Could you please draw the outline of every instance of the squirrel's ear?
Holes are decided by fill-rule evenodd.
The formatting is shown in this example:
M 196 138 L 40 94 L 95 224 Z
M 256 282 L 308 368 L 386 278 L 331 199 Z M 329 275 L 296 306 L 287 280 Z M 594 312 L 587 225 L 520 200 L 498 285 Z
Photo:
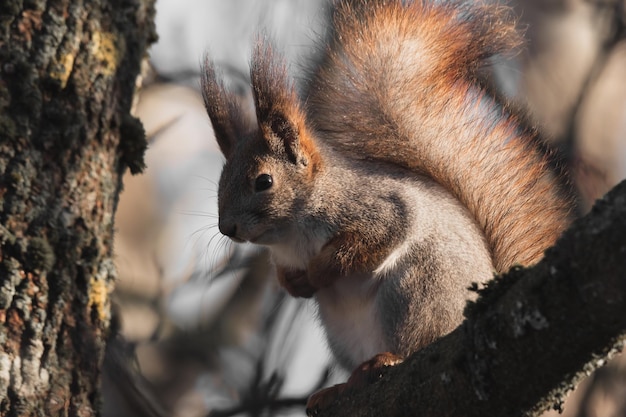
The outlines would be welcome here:
M 291 161 L 298 164 L 309 165 L 314 169 L 319 163 L 319 154 L 306 123 L 305 113 L 301 110 L 298 97 L 292 84 L 289 80 L 284 62 L 280 57 L 276 57 L 271 46 L 267 41 L 259 40 L 256 46 L 251 67 L 251 76 L 257 119 L 261 134 L 272 150 L 280 152 L 284 151 Z
M 240 105 L 239 100 L 233 93 L 226 91 L 222 81 L 217 76 L 214 64 L 206 55 L 202 70 L 201 83 L 201 88 L 205 106 L 213 127 L 218 144 L 223 154 L 227 159 L 231 156 L 235 143 L 248 133 L 250 129 L 249 124 Z

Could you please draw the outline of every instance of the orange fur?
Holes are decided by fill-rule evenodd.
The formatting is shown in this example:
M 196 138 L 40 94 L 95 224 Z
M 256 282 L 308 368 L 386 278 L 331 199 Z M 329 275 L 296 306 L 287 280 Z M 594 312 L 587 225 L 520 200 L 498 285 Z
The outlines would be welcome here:
M 334 29 L 323 57 L 313 75 L 307 99 L 307 112 L 315 121 L 320 136 L 345 155 L 388 162 L 428 175 L 446 188 L 468 208 L 485 234 L 497 271 L 502 273 L 515 264 L 531 265 L 541 258 L 545 249 L 552 245 L 571 220 L 572 200 L 563 190 L 562 183 L 535 131 L 523 127 L 521 120 L 505 105 L 501 105 L 478 83 L 476 72 L 485 64 L 484 59 L 519 43 L 506 8 L 489 5 L 470 7 L 458 2 L 437 2 L 415 1 L 407 5 L 391 0 L 387 1 L 347 1 L 339 3 L 333 13 Z

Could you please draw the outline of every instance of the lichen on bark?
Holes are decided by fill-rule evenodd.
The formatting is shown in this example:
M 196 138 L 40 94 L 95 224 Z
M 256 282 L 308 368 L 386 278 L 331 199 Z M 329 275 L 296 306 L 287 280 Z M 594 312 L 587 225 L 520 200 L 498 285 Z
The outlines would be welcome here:
M 100 370 L 110 321 L 109 300 L 115 277 L 112 259 L 113 219 L 123 172 L 130 165 L 135 173 L 143 164 L 144 136 L 141 128 L 128 129 L 135 83 L 147 46 L 155 40 L 153 0 L 80 1 L 76 0 L 22 1 L 6 0 L 0 6 L 0 416 L 83 416 L 98 415 Z

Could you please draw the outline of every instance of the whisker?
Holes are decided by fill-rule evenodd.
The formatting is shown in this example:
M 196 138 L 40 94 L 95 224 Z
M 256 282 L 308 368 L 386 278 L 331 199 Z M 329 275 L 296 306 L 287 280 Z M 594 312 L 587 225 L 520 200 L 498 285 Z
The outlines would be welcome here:
M 196 211 L 190 210 L 186 210 L 184 211 L 178 211 L 178 214 L 193 217 L 205 217 L 215 219 L 217 219 L 219 215 L 213 212 Z
M 219 188 L 218 187 L 218 183 L 214 180 L 209 177 L 204 176 L 196 174 L 191 174 L 190 177 L 200 179 L 210 183 L 211 185 L 215 186 L 215 189 Z

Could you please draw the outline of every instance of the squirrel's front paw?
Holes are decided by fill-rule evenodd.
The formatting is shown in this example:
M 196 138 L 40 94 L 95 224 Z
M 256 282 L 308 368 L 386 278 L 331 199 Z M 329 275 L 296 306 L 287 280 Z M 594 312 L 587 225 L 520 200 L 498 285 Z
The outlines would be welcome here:
M 342 274 L 341 267 L 337 261 L 335 245 L 327 244 L 318 255 L 311 259 L 307 267 L 308 281 L 317 288 L 324 288 L 330 286 L 339 279 L 341 278 Z
M 291 295 L 295 297 L 309 298 L 313 296 L 317 289 L 309 282 L 307 272 L 302 270 L 288 270 L 277 266 L 277 275 L 280 285 Z

